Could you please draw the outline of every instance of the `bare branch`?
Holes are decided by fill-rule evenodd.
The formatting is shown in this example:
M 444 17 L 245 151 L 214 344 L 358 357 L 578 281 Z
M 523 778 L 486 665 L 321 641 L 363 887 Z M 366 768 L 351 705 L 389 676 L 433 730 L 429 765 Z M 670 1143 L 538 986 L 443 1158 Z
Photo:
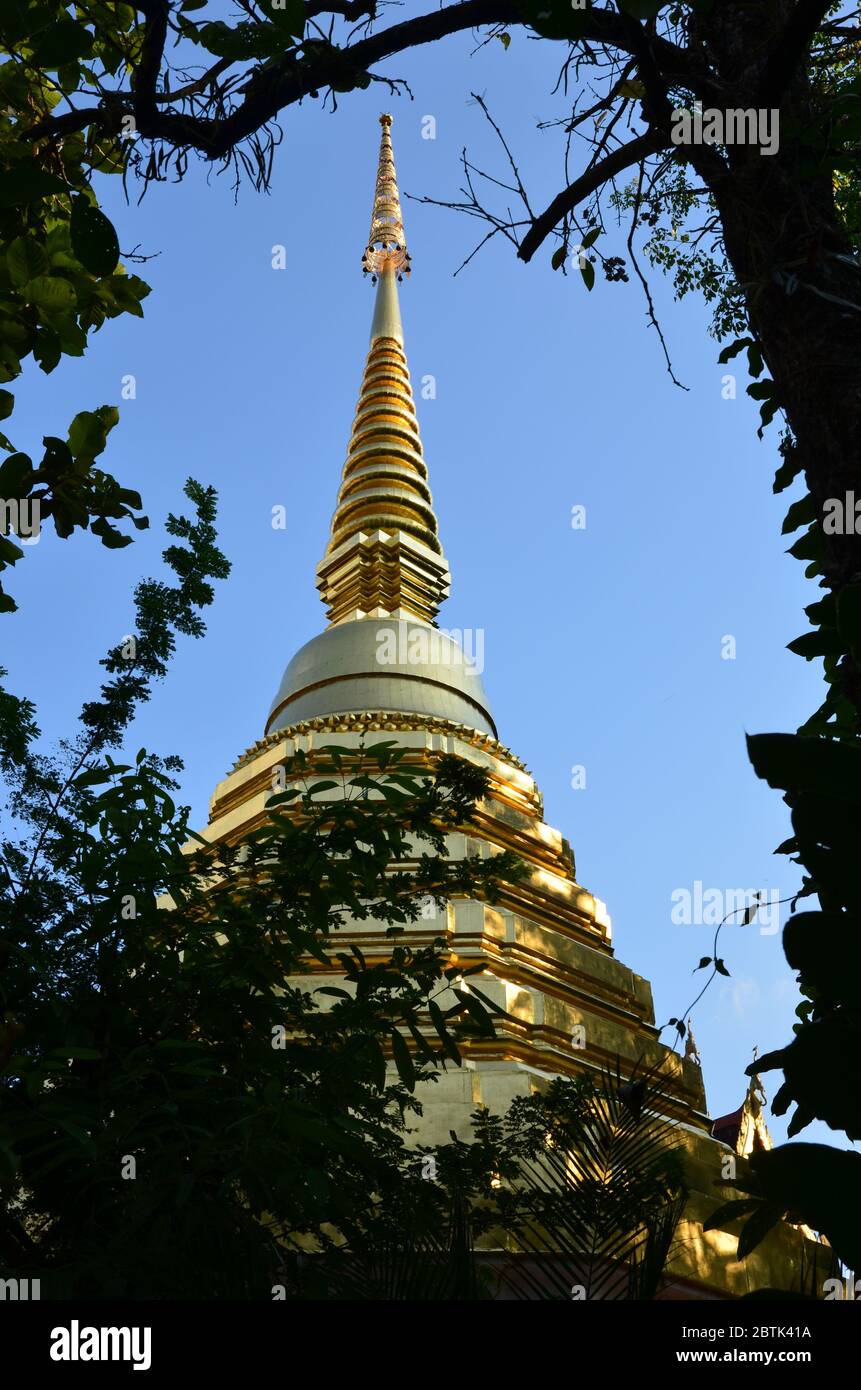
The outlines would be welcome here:
M 689 390 L 675 376 L 666 342 L 656 314 L 649 284 L 638 262 L 633 244 L 635 231 L 638 223 L 642 198 L 644 174 L 644 162 L 640 162 L 638 182 L 627 241 L 627 247 L 629 258 L 643 289 L 647 304 L 648 317 L 657 334 L 661 344 L 668 372 L 674 384 L 684 390 Z
M 185 86 L 172 91 L 166 90 L 155 95 L 155 102 L 163 104 L 172 103 L 201 93 L 229 67 L 234 60 L 227 58 L 221 58 L 200 77 Z
M 472 97 L 479 106 L 495 132 L 504 150 L 516 181 L 516 188 L 509 191 L 515 191 L 519 194 L 530 216 L 533 216 L 528 198 L 517 167 L 508 145 L 498 125 L 491 116 L 484 98 L 473 92 Z
M 622 146 L 586 171 L 551 202 L 543 213 L 534 219 L 518 250 L 518 256 L 525 262 L 530 261 L 539 247 L 560 221 L 581 202 L 611 178 L 667 146 L 666 138 L 662 133 L 650 130 L 645 134 Z

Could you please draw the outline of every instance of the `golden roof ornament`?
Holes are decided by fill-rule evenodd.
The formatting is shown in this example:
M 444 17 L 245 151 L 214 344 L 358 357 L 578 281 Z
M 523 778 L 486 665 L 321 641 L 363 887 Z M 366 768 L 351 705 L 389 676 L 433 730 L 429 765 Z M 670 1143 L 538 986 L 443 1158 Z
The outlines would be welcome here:
M 433 624 L 440 605 L 448 593 L 450 578 L 439 537 L 411 388 L 396 283 L 409 268 L 390 134 L 392 116 L 383 114 L 379 162 L 370 236 L 362 267 L 378 281 L 368 357 L 327 550 L 317 569 L 317 583 L 332 624 L 369 617 L 403 618 Z
M 685 1055 L 685 1059 L 694 1062 L 697 1066 L 702 1067 L 702 1058 L 695 1040 L 692 1028 L 692 1021 L 690 1016 L 687 1021 L 687 1025 Z
M 385 112 L 378 118 L 382 129 L 375 192 L 368 243 L 362 257 L 363 273 L 371 273 L 373 283 L 384 268 L 391 267 L 400 275 L 410 275 L 411 257 L 407 250 L 390 132 L 393 118 Z

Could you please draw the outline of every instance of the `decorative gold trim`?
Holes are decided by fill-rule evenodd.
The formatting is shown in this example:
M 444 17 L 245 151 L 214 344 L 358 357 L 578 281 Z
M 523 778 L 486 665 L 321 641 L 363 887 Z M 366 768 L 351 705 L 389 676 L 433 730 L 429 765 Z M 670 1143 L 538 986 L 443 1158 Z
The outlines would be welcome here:
M 363 272 L 378 275 L 384 268 L 391 268 L 402 274 L 410 274 L 411 258 L 407 250 L 390 131 L 393 119 L 391 114 L 385 113 L 379 117 L 381 132 L 377 176 L 368 243 L 362 258 Z
M 411 616 L 431 624 L 449 591 L 450 575 L 439 538 L 404 348 L 396 281 L 410 270 L 390 135 L 392 117 L 384 113 L 371 228 L 362 266 L 378 283 L 368 356 L 328 546 L 317 571 L 317 585 L 333 625 L 369 614 Z
M 371 343 L 327 549 L 317 569 L 317 585 L 332 623 L 342 622 L 360 612 L 402 613 L 432 624 L 450 588 L 450 575 L 439 538 L 404 350 L 394 339 L 376 337 Z
M 258 740 L 241 754 L 231 767 L 231 774 L 246 765 L 266 749 L 278 742 L 315 733 L 374 732 L 425 732 L 455 737 L 471 746 L 479 748 L 531 777 L 528 767 L 508 748 L 492 736 L 455 721 L 408 713 L 378 710 L 361 712 L 335 713 L 301 721 L 273 732 Z

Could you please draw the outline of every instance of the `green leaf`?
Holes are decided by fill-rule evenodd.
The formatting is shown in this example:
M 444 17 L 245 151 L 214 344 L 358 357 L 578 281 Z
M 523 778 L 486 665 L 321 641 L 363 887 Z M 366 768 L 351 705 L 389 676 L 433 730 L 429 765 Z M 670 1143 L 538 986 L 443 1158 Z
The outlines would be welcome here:
M 812 525 L 787 549 L 787 553 L 798 559 L 821 561 L 823 550 L 822 536 L 818 525 Z
M 34 48 L 33 61 L 37 67 L 49 70 L 57 69 L 75 60 L 89 56 L 93 50 L 94 35 L 82 25 L 71 19 L 62 19 L 46 28 L 38 39 Z
M 22 291 L 30 302 L 49 312 L 66 311 L 75 307 L 77 300 L 74 288 L 67 280 L 54 276 L 40 275 L 29 281 Z
M 21 452 L 17 452 L 12 454 L 0 464 L 0 496 L 7 498 L 23 498 L 29 494 L 33 472 L 32 462 L 29 456 Z
M 821 912 L 809 911 L 790 915 L 783 932 L 783 946 L 788 964 L 801 975 L 806 990 L 813 986 L 819 995 L 852 1008 L 861 1008 L 861 920 L 857 915 L 846 912 Z
M 747 737 L 747 750 L 756 774 L 774 788 L 792 792 L 807 792 L 832 798 L 857 806 L 861 805 L 861 747 L 791 734 L 761 734 Z
M 289 35 L 297 38 L 303 35 L 305 28 L 305 7 L 304 0 L 260 0 L 260 8 L 277 28 L 281 28 Z
M 815 501 L 811 495 L 806 494 L 792 503 L 788 511 L 782 527 L 782 534 L 791 534 L 802 526 L 806 526 L 817 519 L 817 514 Z
M 43 247 L 36 241 L 29 237 L 20 236 L 14 239 L 9 245 L 6 252 L 6 262 L 12 284 L 19 288 L 24 287 L 32 278 L 45 274 L 49 268 L 48 257 Z
M 199 38 L 205 48 L 215 56 L 238 60 L 261 59 L 278 55 L 291 45 L 289 33 L 273 23 L 240 23 L 233 27 L 220 20 L 204 24 L 199 31 Z
M 760 417 L 761 423 L 757 430 L 757 434 L 760 439 L 762 438 L 766 427 L 770 424 L 780 407 L 780 403 L 776 397 L 771 397 L 762 404 L 760 412 Z
M 107 436 L 120 419 L 117 407 L 104 405 L 92 412 L 87 411 L 79 412 L 74 418 L 69 428 L 68 441 L 69 450 L 74 457 L 91 460 L 100 454 L 106 446 Z
M 41 328 L 37 330 L 33 350 L 34 359 L 46 374 L 54 370 L 58 364 L 62 355 L 62 350 L 58 335 L 52 328 Z
M 91 532 L 99 537 L 106 548 L 111 549 L 123 548 L 132 543 L 132 537 L 123 534 L 108 522 L 106 518 L 102 517 L 92 521 L 90 527 Z
M 737 1255 L 738 1260 L 743 1259 L 753 1251 L 783 1216 L 783 1209 L 770 1203 L 766 1202 L 761 1204 L 746 1223 L 741 1232 L 738 1240 Z
M 773 490 L 775 494 L 785 490 L 794 480 L 802 470 L 802 461 L 800 452 L 796 449 L 790 452 L 776 471 L 773 486 Z
M 371 1065 L 371 1080 L 377 1091 L 384 1092 L 386 1084 L 386 1059 L 379 1042 L 375 1037 L 369 1037 L 363 1050 Z
M 79 790 L 85 789 L 91 786 L 98 785 L 111 781 L 117 769 L 97 767 L 84 772 L 74 779 L 72 785 Z
M 10 565 L 14 564 L 23 557 L 23 551 L 13 542 L 6 536 L 0 535 L 0 566 Z
M 9 418 L 13 412 L 14 406 L 14 397 L 12 393 L 4 389 L 0 389 L 0 420 Z
M 591 291 L 595 282 L 595 270 L 593 264 L 587 259 L 581 259 L 580 264 L 580 271 L 587 290 Z
M 839 634 L 857 662 L 861 659 L 861 584 L 857 581 L 848 585 L 840 591 L 836 601 L 837 627 Z
M 497 1016 L 510 1019 L 512 1017 L 507 1010 L 484 994 L 477 985 L 473 984 L 470 987 L 471 994 L 477 997 L 486 1008 L 489 1011 Z M 482 966 L 478 966 L 476 970 L 471 971 L 467 970 L 463 972 L 464 976 L 482 970 Z
M 747 394 L 756 400 L 763 401 L 771 400 L 774 396 L 776 391 L 775 384 L 770 378 L 763 381 L 752 382 L 746 389 Z
M 748 347 L 748 369 L 751 376 L 755 378 L 760 377 L 764 368 L 764 361 L 758 344 L 752 342 Z
M 567 0 L 522 0 L 521 7 L 528 24 L 543 37 L 555 40 L 566 39 L 574 41 L 584 33 L 590 17 L 587 9 L 572 9 Z
M 70 233 L 72 248 L 77 258 L 86 269 L 96 276 L 110 275 L 116 267 L 119 259 L 119 245 L 116 232 L 111 222 L 101 211 L 82 196 L 75 199 L 73 203 L 70 224 Z
M 415 1088 L 416 1081 L 415 1070 L 411 1054 L 404 1039 L 397 1029 L 392 1028 L 391 1035 L 394 1061 L 400 1078 L 406 1089 L 412 1093 Z
M 722 349 L 717 360 L 719 364 L 726 364 L 733 358 L 739 354 L 743 349 L 752 345 L 754 340 L 749 337 L 743 337 L 735 340 Z
M 759 1188 L 771 1203 L 825 1235 L 841 1260 L 853 1269 L 861 1268 L 861 1206 L 857 1199 L 861 1184 L 861 1154 L 824 1145 L 799 1142 L 781 1145 L 774 1149 L 753 1154 L 749 1160 Z
M 442 1044 L 445 1054 L 458 1066 L 462 1066 L 462 1058 L 455 1042 L 449 1032 L 442 1011 L 433 999 L 428 1001 L 428 1008 L 431 1020 Z
M 719 1207 L 703 1222 L 703 1230 L 708 1231 L 718 1229 L 724 1229 L 727 1225 L 741 1216 L 757 1209 L 761 1203 L 761 1198 L 757 1197 L 730 1200 Z
M 567 254 L 568 247 L 562 243 L 554 252 L 551 259 L 551 265 L 554 270 L 558 269 L 564 264 Z
M 457 989 L 453 989 L 453 993 L 465 1008 L 473 1022 L 484 1036 L 493 1037 L 494 1033 L 493 1025 L 487 1011 L 483 1005 L 472 993 Z
M 26 205 L 49 196 L 65 193 L 68 187 L 64 180 L 55 175 L 31 166 L 18 166 L 12 169 L 0 172 L 0 209 Z
M 821 629 L 805 633 L 787 644 L 787 649 L 807 660 L 829 655 L 840 656 L 843 651 L 843 645 L 837 633 L 832 629 Z

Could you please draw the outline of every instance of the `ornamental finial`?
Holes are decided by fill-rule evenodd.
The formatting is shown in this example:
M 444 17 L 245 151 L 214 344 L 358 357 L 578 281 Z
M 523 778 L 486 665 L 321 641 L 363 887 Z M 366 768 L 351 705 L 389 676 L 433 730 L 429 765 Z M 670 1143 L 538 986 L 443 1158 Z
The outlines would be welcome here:
M 380 116 L 381 133 L 379 158 L 371 225 L 367 246 L 362 257 L 363 272 L 375 276 L 389 268 L 401 274 L 409 274 L 411 258 L 407 250 L 390 133 L 392 115 L 385 113 Z

